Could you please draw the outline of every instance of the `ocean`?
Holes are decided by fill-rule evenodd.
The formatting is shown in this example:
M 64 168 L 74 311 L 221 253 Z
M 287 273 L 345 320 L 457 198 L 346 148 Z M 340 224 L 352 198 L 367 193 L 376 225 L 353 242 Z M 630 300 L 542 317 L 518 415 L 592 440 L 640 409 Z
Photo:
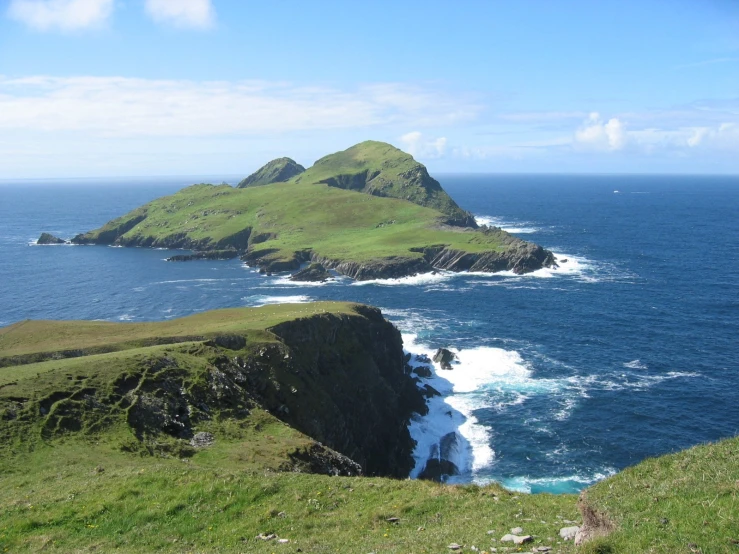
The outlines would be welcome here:
M 202 178 L 170 178 L 95 180 L 0 181 L 0 327 L 25 319 L 98 319 L 114 321 L 164 320 L 216 308 L 318 300 L 349 300 L 376 305 L 402 330 L 407 351 L 415 355 L 432 354 L 439 346 L 455 350 L 459 360 L 452 371 L 437 371 L 427 382 L 445 395 L 432 400 L 429 415 L 410 422 L 419 460 L 425 458 L 432 443 L 447 432 L 459 433 L 455 462 L 463 469 L 454 482 L 499 482 L 512 489 L 527 492 L 573 492 L 645 458 L 739 434 L 739 177 L 695 176 L 539 175 L 439 175 L 438 179 L 454 199 L 482 222 L 496 225 L 554 251 L 562 266 L 528 275 L 439 273 L 395 280 L 356 283 L 346 279 L 316 285 L 291 283 L 283 275 L 263 276 L 236 260 L 168 263 L 168 251 L 90 246 L 35 246 L 33 241 L 44 231 L 66 238 L 94 228 L 154 198 L 171 193 Z M 234 176 L 209 180 L 235 182 Z

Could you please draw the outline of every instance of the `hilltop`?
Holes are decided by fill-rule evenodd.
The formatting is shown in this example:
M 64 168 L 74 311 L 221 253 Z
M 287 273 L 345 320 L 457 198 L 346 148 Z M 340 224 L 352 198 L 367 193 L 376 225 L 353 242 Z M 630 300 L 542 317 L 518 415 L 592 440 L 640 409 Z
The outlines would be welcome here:
M 252 186 L 261 186 L 278 182 L 284 182 L 297 175 L 305 171 L 304 167 L 288 157 L 283 157 L 271 161 L 249 176 L 239 182 L 237 188 L 244 188 Z
M 523 241 L 497 228 L 477 227 L 471 215 L 460 208 L 412 157 L 385 143 L 367 142 L 321 159 L 312 167 L 286 181 L 266 184 L 287 162 L 269 164 L 256 173 L 252 183 L 261 185 L 241 188 L 203 184 L 188 187 L 171 196 L 160 198 L 109 222 L 100 228 L 74 237 L 72 243 L 177 248 L 199 251 L 196 257 L 233 257 L 237 255 L 266 271 L 296 270 L 307 261 L 317 262 L 355 279 L 399 277 L 441 269 L 456 271 L 511 271 L 522 273 L 556 265 L 553 254 L 537 245 Z

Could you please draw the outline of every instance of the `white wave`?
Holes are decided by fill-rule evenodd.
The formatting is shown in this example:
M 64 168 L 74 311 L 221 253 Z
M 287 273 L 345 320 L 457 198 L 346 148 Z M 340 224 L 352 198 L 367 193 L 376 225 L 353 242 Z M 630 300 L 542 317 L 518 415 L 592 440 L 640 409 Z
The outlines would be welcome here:
M 625 373 L 618 375 L 613 374 L 605 375 L 591 375 L 583 377 L 577 377 L 571 378 L 574 386 L 574 381 L 578 382 L 577 386 L 581 387 L 586 390 L 602 390 L 611 391 L 634 390 L 644 390 L 666 381 L 677 379 L 685 379 L 701 377 L 701 373 L 691 372 L 683 372 L 671 371 L 660 374 L 630 373 Z
M 624 363 L 623 366 L 627 368 L 634 369 L 639 369 L 644 370 L 648 369 L 648 366 L 640 361 L 641 360 L 637 359 L 629 362 Z
M 133 321 L 135 318 L 135 316 L 126 313 L 118 317 L 118 320 L 121 321 Z
M 360 281 L 355 281 L 351 283 L 354 286 L 376 285 L 391 286 L 435 285 L 461 275 L 468 275 L 471 273 L 459 273 L 441 270 L 434 270 L 436 271 L 420 274 L 392 279 L 379 279 Z
M 219 279 L 213 278 L 198 278 L 196 279 L 191 279 L 171 280 L 161 281 L 152 283 L 153 285 L 166 284 L 191 283 L 204 282 L 214 282 L 219 281 Z M 234 280 L 243 280 L 241 279 L 231 279 Z
M 280 288 L 303 287 L 318 287 L 336 284 L 348 280 L 348 278 L 341 276 L 324 281 L 293 281 L 290 279 L 291 275 L 284 275 L 282 276 L 273 277 L 273 280 L 270 286 Z
M 530 493 L 533 491 L 541 492 L 560 493 L 574 493 L 589 485 L 615 474 L 617 471 L 613 468 L 608 467 L 588 475 L 581 475 L 577 474 L 568 476 L 540 478 L 534 478 L 527 476 L 517 476 L 505 478 L 499 481 L 502 486 L 512 491 L 526 493 Z
M 248 304 L 255 307 L 267 305 L 290 303 L 307 303 L 311 301 L 310 296 L 301 295 L 281 296 L 259 295 L 252 296 L 241 298 Z
M 428 403 L 429 412 L 426 416 L 414 418 L 409 427 L 412 437 L 418 442 L 414 454 L 416 463 L 410 477 L 417 477 L 422 470 L 431 451 L 447 433 L 457 433 L 461 446 L 456 453 L 457 458 L 452 460 L 460 470 L 461 475 L 449 482 L 476 480 L 479 473 L 494 463 L 495 453 L 491 445 L 491 429 L 476 418 L 474 412 L 480 409 L 502 410 L 509 406 L 522 403 L 533 395 L 549 395 L 568 391 L 578 393 L 569 384 L 568 379 L 536 379 L 518 352 L 494 347 L 481 346 L 468 349 L 450 349 L 458 357 L 452 364 L 453 370 L 442 370 L 438 364 L 432 362 L 432 377 L 420 381 L 428 384 L 440 392 L 442 396 L 431 398 Z M 423 356 L 432 357 L 435 351 L 417 342 L 417 334 L 404 334 L 403 339 L 408 352 L 412 353 L 411 365 L 427 365 L 417 358 Z
M 475 219 L 478 225 L 484 225 L 497 227 L 511 234 L 530 234 L 540 232 L 541 229 L 530 225 L 510 222 L 508 222 L 501 218 L 497 217 L 481 215 L 476 215 Z

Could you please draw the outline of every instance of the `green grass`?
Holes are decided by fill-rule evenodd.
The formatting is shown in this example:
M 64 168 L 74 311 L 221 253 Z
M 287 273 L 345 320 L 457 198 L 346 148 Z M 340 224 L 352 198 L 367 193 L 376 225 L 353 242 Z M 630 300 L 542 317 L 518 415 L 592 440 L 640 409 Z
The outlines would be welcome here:
M 232 454 L 239 449 L 230 444 L 231 454 L 204 450 L 185 462 L 174 459 L 142 458 L 113 449 L 103 442 L 84 445 L 67 444 L 51 447 L 18 458 L 4 468 L 0 482 L 0 552 L 243 552 L 264 553 L 301 551 L 308 553 L 444 553 L 451 542 L 485 550 L 512 527 L 521 526 L 536 537 L 535 544 L 554 544 L 563 519 L 576 519 L 575 497 L 514 495 L 496 487 L 450 487 L 427 482 L 366 478 L 346 478 L 274 472 L 266 470 L 254 471 Z M 259 533 L 274 533 L 291 541 L 285 545 L 254 539 Z M 562 545 L 557 552 L 572 552 L 572 545 Z M 401 518 L 398 524 L 387 523 L 389 517 Z
M 696 552 L 706 554 L 739 553 L 739 437 L 713 444 L 698 446 L 675 454 L 647 460 L 593 486 L 587 493 L 587 504 L 599 512 L 604 512 L 617 530 L 599 542 L 603 551 L 650 553 Z
M 77 349 L 93 352 L 125 350 L 149 345 L 152 341 L 167 338 L 208 337 L 221 334 L 264 331 L 284 321 L 325 313 L 354 314 L 355 304 L 340 302 L 313 302 L 315 303 L 274 305 L 255 308 L 239 308 L 215 310 L 176 319 L 158 322 L 126 323 L 95 321 L 67 321 L 27 320 L 0 329 L 0 358 Z M 0 368 L 0 381 L 5 377 L 6 369 Z M 269 335 L 262 333 L 259 338 L 269 341 Z
M 275 249 L 274 259 L 292 259 L 296 252 L 312 251 L 320 256 L 336 260 L 364 262 L 391 257 L 420 258 L 421 254 L 410 250 L 432 246 L 443 245 L 469 252 L 501 251 L 511 237 L 503 232 L 486 233 L 459 228 L 439 227 L 440 212 L 398 199 L 377 197 L 322 185 L 309 185 L 294 183 L 279 183 L 259 187 L 238 189 L 227 186 L 197 185 L 186 188 L 171 196 L 158 199 L 85 235 L 93 240 L 144 214 L 146 218 L 122 235 L 122 241 L 140 242 L 150 239 L 164 245 L 169 237 L 185 236 L 194 241 L 201 241 L 211 248 L 229 243 L 230 238 L 247 228 L 252 229 L 252 235 L 264 235 L 266 241 L 250 246 L 256 252 Z
M 454 218 L 463 219 L 466 214 L 429 174 L 423 165 L 414 160 L 412 156 L 384 142 L 372 141 L 365 141 L 345 150 L 321 158 L 309 169 L 293 178 L 293 182 L 308 184 L 327 182 L 342 188 L 350 188 L 371 194 L 407 200 L 423 206 L 429 207 Z

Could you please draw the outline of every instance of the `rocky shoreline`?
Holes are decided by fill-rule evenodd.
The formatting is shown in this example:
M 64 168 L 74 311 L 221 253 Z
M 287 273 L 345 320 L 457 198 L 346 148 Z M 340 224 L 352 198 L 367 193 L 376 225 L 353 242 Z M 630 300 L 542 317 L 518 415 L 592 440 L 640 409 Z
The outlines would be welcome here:
M 490 251 L 475 253 L 460 251 L 443 245 L 411 250 L 416 256 L 397 256 L 360 262 L 329 258 L 308 250 L 293 253 L 293 258 L 276 257 L 277 250 L 254 248 L 271 237 L 253 233 L 251 227 L 215 243 L 209 238 L 194 240 L 183 234 L 176 234 L 160 239 L 143 236 L 125 237 L 117 233 L 107 233 L 91 239 L 81 234 L 71 239 L 70 243 L 80 245 L 107 245 L 194 250 L 193 254 L 172 255 L 167 261 L 179 261 L 232 259 L 238 257 L 249 265 L 256 267 L 263 273 L 298 271 L 297 276 L 305 263 L 316 264 L 358 281 L 402 278 L 441 270 L 457 272 L 485 272 L 490 273 L 509 271 L 520 275 L 546 268 L 557 268 L 557 262 L 552 252 L 538 245 L 511 236 L 504 251 Z M 49 235 L 45 232 L 39 239 L 38 244 L 49 244 Z M 321 272 L 319 280 L 326 280 L 330 275 Z M 125 232 L 129 226 L 125 225 L 119 230 Z M 68 242 L 52 237 L 61 243 Z M 298 277 L 294 280 L 305 280 Z

